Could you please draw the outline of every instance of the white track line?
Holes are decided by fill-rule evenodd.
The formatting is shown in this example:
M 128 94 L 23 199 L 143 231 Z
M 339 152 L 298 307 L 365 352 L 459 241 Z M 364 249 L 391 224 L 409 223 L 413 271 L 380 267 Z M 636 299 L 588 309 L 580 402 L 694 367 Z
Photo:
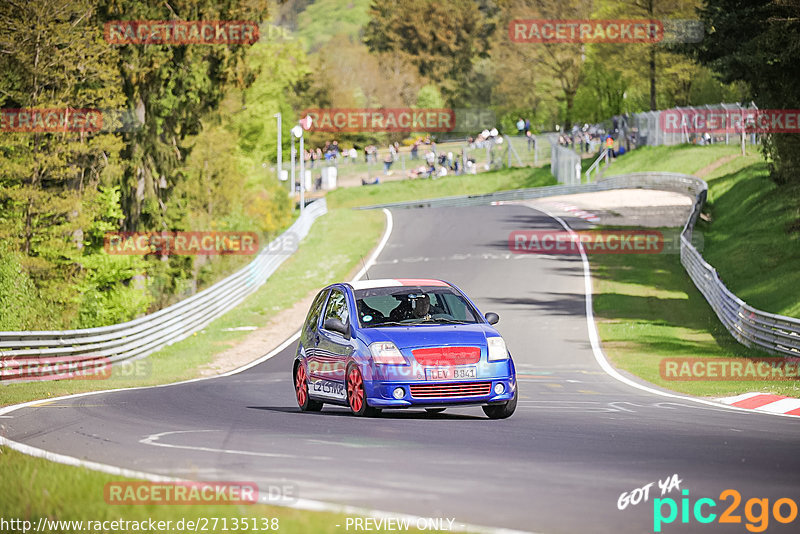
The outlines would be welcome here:
M 762 411 L 768 413 L 784 413 L 800 409 L 800 399 L 794 398 L 783 398 L 752 409 L 758 411 Z
M 375 264 L 378 256 L 382 251 L 386 244 L 393 230 L 393 218 L 390 211 L 383 207 L 383 212 L 386 218 L 386 227 L 381 240 L 373 253 L 362 268 L 358 272 L 351 281 L 352 282 L 360 280 L 367 272 L 369 268 Z
M 725 403 L 733 403 L 748 399 L 762 394 L 758 392 L 749 392 L 731 397 L 719 398 L 718 400 Z
M 10 440 L 0 435 L 0 446 L 5 446 L 24 454 L 71 466 L 80 467 L 117 476 L 144 480 L 152 482 L 183 482 L 188 480 L 134 470 L 81 459 L 48 451 Z M 171 386 L 228 376 L 242 372 L 271 358 L 282 351 L 300 336 L 298 331 L 266 355 L 244 366 L 218 376 L 200 378 L 167 384 L 81 393 L 48 399 L 42 399 L 0 408 L 0 416 L 45 401 L 55 401 L 101 394 Z M 266 504 L 310 511 L 329 512 L 379 518 L 390 518 L 407 519 L 415 522 L 419 519 L 427 519 L 419 516 L 389 512 L 307 499 L 298 499 L 294 502 L 277 504 L 261 495 L 258 501 Z M 351 281 L 358 281 L 375 262 L 387 243 L 393 228 L 393 217 L 387 209 L 383 209 L 386 219 L 386 226 L 382 239 L 368 260 Z M 513 530 L 460 523 L 456 525 L 459 530 L 469 532 L 486 532 L 496 534 L 515 534 L 523 532 Z
M 741 408 L 713 401 L 658 390 L 632 380 L 619 373 L 608 361 L 601 348 L 598 333 L 593 314 L 592 296 L 593 294 L 590 268 L 584 248 L 580 240 L 574 237 L 578 244 L 583 266 L 584 276 L 585 306 L 589 338 L 595 359 L 602 369 L 613 378 L 631 387 L 656 395 L 683 400 L 750 414 L 759 413 L 792 418 L 797 416 L 768 412 L 759 412 L 751 409 Z M 577 236 L 565 221 L 540 206 L 534 206 L 523 204 L 529 208 L 541 212 L 557 221 L 572 236 Z

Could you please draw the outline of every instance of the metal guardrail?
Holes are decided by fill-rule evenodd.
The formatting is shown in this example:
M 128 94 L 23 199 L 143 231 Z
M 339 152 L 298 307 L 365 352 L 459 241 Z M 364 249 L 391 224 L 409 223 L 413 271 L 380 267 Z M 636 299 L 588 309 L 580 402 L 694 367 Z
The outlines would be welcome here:
M 87 329 L 58 331 L 0 331 L 0 380 L 4 380 L 50 376 L 55 368 L 85 368 L 97 365 L 144 357 L 162 347 L 179 341 L 198 331 L 215 319 L 233 308 L 258 289 L 297 248 L 299 243 L 308 233 L 314 221 L 327 212 L 326 200 L 322 199 L 308 205 L 304 212 L 284 233 L 264 247 L 248 265 L 208 288 L 175 304 L 151 314 L 123 323 Z M 42 370 L 37 372 L 37 364 Z
M 692 212 L 680 235 L 680 246 L 681 262 L 695 285 L 706 299 L 722 323 L 735 339 L 744 345 L 778 355 L 800 357 L 800 319 L 768 313 L 750 306 L 734 294 L 724 285 L 715 269 L 707 263 L 692 243 L 692 236 L 695 224 L 706 200 L 708 187 L 706 182 L 696 177 L 677 173 L 657 172 L 643 172 L 609 177 L 590 184 L 566 186 L 562 185 L 500 192 L 491 194 L 455 197 L 396 203 L 365 207 L 359 209 L 392 208 L 451 207 L 482 205 L 515 200 L 525 200 L 560 195 L 632 188 L 667 190 L 692 195 L 695 199 Z
M 545 186 L 532 188 L 503 191 L 488 194 L 447 197 L 390 203 L 359 207 L 354 209 L 377 209 L 454 207 L 484 205 L 500 202 L 525 200 L 578 193 L 602 191 L 623 188 L 663 189 L 668 187 L 679 192 L 688 193 L 692 183 L 676 179 L 669 181 L 646 180 L 640 177 L 650 175 L 654 173 L 642 173 L 610 177 L 590 184 Z M 626 180 L 627 175 L 639 177 L 634 181 Z M 668 173 L 655 173 L 663 176 Z

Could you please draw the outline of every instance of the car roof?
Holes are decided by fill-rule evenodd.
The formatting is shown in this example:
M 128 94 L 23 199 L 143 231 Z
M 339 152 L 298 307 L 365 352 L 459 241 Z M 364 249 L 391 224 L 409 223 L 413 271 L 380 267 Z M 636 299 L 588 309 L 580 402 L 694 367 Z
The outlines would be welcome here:
M 350 282 L 350 286 L 355 290 L 389 287 L 412 286 L 418 287 L 423 286 L 451 287 L 450 283 L 435 279 L 376 279 L 372 280 L 362 280 Z

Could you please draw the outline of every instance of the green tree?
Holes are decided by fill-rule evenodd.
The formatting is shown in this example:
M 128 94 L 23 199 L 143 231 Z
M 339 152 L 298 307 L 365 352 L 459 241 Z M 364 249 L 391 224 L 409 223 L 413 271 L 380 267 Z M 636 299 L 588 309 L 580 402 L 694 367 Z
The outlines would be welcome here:
M 688 52 L 720 74 L 724 82 L 744 81 L 750 89 L 755 102 L 761 109 L 800 109 L 800 92 L 797 87 L 800 76 L 800 3 L 793 1 L 771 0 L 707 0 L 704 6 L 698 13 L 709 30 L 707 36 L 697 49 Z M 773 180 L 780 184 L 800 183 L 800 134 L 773 134 L 764 137 L 762 144 Z
M 124 135 L 125 147 L 121 155 L 130 163 L 121 184 L 123 206 L 126 214 L 125 227 L 129 230 L 171 229 L 181 225 L 177 218 L 178 210 L 169 210 L 172 195 L 176 187 L 185 177 L 181 169 L 189 152 L 186 139 L 200 131 L 204 114 L 215 109 L 230 87 L 247 87 L 255 78 L 244 60 L 249 45 L 241 44 L 131 44 L 117 45 L 119 58 L 118 67 L 122 77 L 125 96 L 142 124 L 140 128 Z M 117 20 L 266 20 L 267 1 L 240 2 L 235 0 L 172 0 L 167 3 L 124 2 L 120 0 L 99 0 L 99 13 L 101 22 Z
M 24 268 L 22 254 L 12 251 L 7 243 L 0 241 L 0 331 L 27 330 L 41 328 L 48 326 L 57 327 L 58 323 L 49 319 L 53 316 L 52 311 L 47 309 L 39 295 L 38 290 Z
M 594 123 L 603 121 L 615 115 L 621 114 L 627 111 L 625 107 L 626 91 L 629 82 L 620 71 L 606 67 L 602 59 L 591 56 L 584 66 L 584 82 L 576 95 L 576 117 L 581 122 L 590 122 Z
M 660 110 L 658 101 L 659 83 L 668 84 L 674 100 L 668 104 L 686 105 L 691 81 L 698 71 L 697 66 L 680 55 L 671 52 L 670 47 L 663 42 L 650 43 L 607 43 L 594 45 L 607 62 L 622 71 L 633 83 L 638 79 L 646 80 L 647 87 L 644 92 L 649 96 L 649 110 Z M 598 9 L 598 17 L 603 18 L 642 19 L 665 21 L 671 19 L 691 19 L 696 16 L 695 11 L 701 0 L 603 0 Z
M 529 48 L 532 55 L 526 62 L 536 65 L 540 72 L 539 80 L 545 92 L 550 94 L 563 105 L 563 113 L 561 118 L 567 128 L 571 127 L 574 120 L 573 110 L 577 93 L 583 82 L 583 66 L 586 55 L 586 45 L 582 43 L 560 43 L 539 44 L 515 43 L 519 47 Z M 593 0 L 509 0 L 508 8 L 512 14 L 510 18 L 527 19 L 550 19 L 557 20 L 590 18 L 593 7 Z
M 461 83 L 470 73 L 477 58 L 487 56 L 490 44 L 489 39 L 497 26 L 493 18 L 494 11 L 484 4 L 470 0 L 404 0 L 401 10 L 396 3 L 377 1 L 373 2 L 370 12 L 371 18 L 364 31 L 365 42 L 372 52 L 397 54 L 414 66 L 424 79 L 439 86 L 447 100 L 451 102 L 458 98 Z
M 37 285 L 42 298 L 74 309 L 75 297 L 68 285 L 85 274 L 75 260 L 82 246 L 84 229 L 99 215 L 85 199 L 95 194 L 98 184 L 111 182 L 119 176 L 121 168 L 117 157 L 122 145 L 114 134 L 82 130 L 51 132 L 5 132 L 0 138 L 0 238 L 8 241 L 14 250 L 23 252 L 22 265 Z M 97 24 L 92 3 L 87 0 L 35 0 L 28 2 L 5 2 L 0 5 L 0 69 L 4 74 L 0 79 L 0 106 L 5 108 L 72 109 L 91 108 L 106 109 L 120 107 L 124 101 L 116 68 L 117 54 L 103 40 L 102 27 Z

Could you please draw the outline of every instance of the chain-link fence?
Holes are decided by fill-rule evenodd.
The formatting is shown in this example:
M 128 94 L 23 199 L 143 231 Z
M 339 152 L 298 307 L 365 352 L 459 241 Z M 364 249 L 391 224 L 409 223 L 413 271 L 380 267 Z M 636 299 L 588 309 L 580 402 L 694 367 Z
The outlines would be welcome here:
M 551 172 L 556 178 L 558 183 L 568 185 L 577 185 L 581 183 L 581 159 L 577 152 L 566 147 L 559 145 L 554 134 L 551 138 Z
M 755 131 L 754 114 L 758 109 L 753 102 L 745 106 L 738 103 L 685 107 L 676 107 L 664 110 L 618 115 L 596 124 L 584 126 L 562 134 L 558 140 L 559 144 L 574 151 L 582 156 L 596 153 L 597 157 L 584 174 L 587 182 L 601 177 L 611 158 L 641 146 L 654 146 L 686 144 L 706 145 L 719 144 L 740 144 L 743 152 L 746 145 L 760 144 L 760 135 Z
M 370 147 L 368 152 L 363 149 L 355 150 L 345 147 L 333 157 L 316 159 L 306 158 L 306 168 L 311 190 L 326 188 L 323 178 L 328 168 L 335 167 L 338 185 L 347 186 L 409 178 L 429 178 L 453 175 L 471 174 L 511 167 L 539 167 L 551 162 L 551 133 L 528 135 L 498 135 L 487 139 L 477 138 L 448 139 L 436 143 L 422 144 L 416 147 L 402 146 L 393 152 L 389 147 Z
M 760 142 L 759 136 L 753 132 L 748 132 L 748 122 L 745 116 L 747 111 L 758 110 L 753 102 L 747 105 L 723 103 L 714 105 L 670 108 L 666 110 L 635 113 L 629 116 L 623 115 L 617 118 L 617 130 L 630 140 L 634 146 L 650 146 L 673 145 L 686 143 L 699 144 L 747 144 L 754 145 Z M 736 122 L 742 127 L 736 128 L 708 120 L 698 121 L 696 117 L 712 117 L 716 115 L 729 119 L 736 114 L 741 114 L 741 120 Z

